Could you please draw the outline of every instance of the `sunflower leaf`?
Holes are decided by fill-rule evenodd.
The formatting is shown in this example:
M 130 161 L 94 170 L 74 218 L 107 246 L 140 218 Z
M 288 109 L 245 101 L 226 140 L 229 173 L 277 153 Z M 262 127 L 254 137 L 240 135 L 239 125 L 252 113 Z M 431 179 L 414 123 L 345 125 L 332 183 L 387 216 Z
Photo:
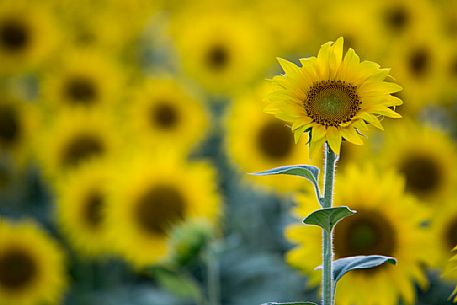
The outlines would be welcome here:
M 291 166 L 283 166 L 277 167 L 269 170 L 253 173 L 249 173 L 252 175 L 261 176 L 276 175 L 281 174 L 297 176 L 303 177 L 312 183 L 315 189 L 318 198 L 320 197 L 318 180 L 319 172 L 319 168 L 314 166 L 306 165 L 293 165 Z
M 368 256 L 363 256 L 347 257 L 335 260 L 333 263 L 333 275 L 335 286 L 336 283 L 343 275 L 352 270 L 359 269 L 367 269 L 376 267 L 386 263 L 389 263 L 394 265 L 398 262 L 395 258 L 378 255 L 370 255 Z
M 319 226 L 328 232 L 331 232 L 334 227 L 338 222 L 346 217 L 353 215 L 357 212 L 352 210 L 345 206 L 340 206 L 338 207 L 328 208 L 324 208 L 317 210 L 313 212 L 304 219 L 303 222 L 308 225 L 315 225 Z
M 203 293 L 194 279 L 186 274 L 174 269 L 163 267 L 153 267 L 146 270 L 152 277 L 158 281 L 159 285 L 170 292 L 178 296 L 185 297 L 193 298 L 195 300 L 199 300 L 203 297 Z
M 283 303 L 271 302 L 267 302 L 269 303 L 264 303 L 261 305 L 317 305 L 316 303 L 312 302 L 289 302 Z

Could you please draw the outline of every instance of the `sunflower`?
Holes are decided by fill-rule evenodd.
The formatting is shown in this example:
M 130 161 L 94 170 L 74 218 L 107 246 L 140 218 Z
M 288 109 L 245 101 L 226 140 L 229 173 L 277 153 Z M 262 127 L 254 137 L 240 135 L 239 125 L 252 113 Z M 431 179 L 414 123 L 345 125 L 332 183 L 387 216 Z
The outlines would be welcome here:
M 457 282 L 457 273 L 450 270 L 448 264 L 453 255 L 453 250 L 457 245 L 457 207 L 454 200 L 448 200 L 442 204 L 439 209 L 433 209 L 433 221 L 431 222 L 431 226 L 436 244 L 435 248 L 437 251 L 437 260 L 436 265 L 443 273 L 445 279 L 452 282 Z
M 268 31 L 271 38 L 275 43 L 275 48 L 279 48 L 277 52 L 286 53 L 295 52 L 308 46 L 309 43 L 315 41 L 315 36 L 313 24 L 313 17 L 309 2 L 293 0 L 286 0 L 284 1 L 255 1 L 255 4 L 250 9 L 258 20 L 260 26 L 264 26 Z M 289 18 L 284 18 L 285 14 Z
M 216 177 L 214 168 L 205 162 L 193 163 L 177 162 L 168 158 L 163 154 L 158 154 L 154 157 L 138 156 L 133 160 L 129 160 L 125 168 L 120 168 L 116 171 L 117 175 L 113 180 L 110 190 L 108 204 L 106 210 L 108 228 L 111 232 L 113 248 L 130 263 L 136 267 L 140 267 L 165 260 L 172 253 L 170 235 L 176 226 L 184 222 L 192 221 L 209 223 L 214 225 L 220 211 L 220 199 L 216 189 Z
M 377 254 L 396 257 L 399 262 L 398 266 L 384 266 L 373 269 L 359 270 L 349 273 L 338 282 L 336 305 L 395 305 L 400 297 L 408 304 L 413 304 L 415 295 L 414 280 L 423 288 L 428 284 L 424 271 L 420 268 L 424 264 L 430 264 L 434 258 L 431 233 L 423 227 L 423 222 L 428 219 L 428 214 L 415 198 L 404 193 L 402 178 L 389 169 L 380 174 L 372 165 L 365 165 L 362 169 L 352 165 L 347 167 L 344 173 L 337 176 L 335 187 L 335 201 L 337 205 L 349 204 L 357 213 L 338 224 L 335 228 L 334 250 L 336 259 L 349 256 Z M 319 248 L 321 241 L 321 232 L 319 228 L 293 224 L 287 228 L 286 235 L 289 240 L 299 245 L 287 253 L 287 259 L 290 264 L 305 271 L 310 276 L 310 285 L 318 285 L 322 272 L 313 269 L 321 263 Z M 295 211 L 296 216 L 303 218 L 319 207 L 317 200 L 309 193 L 298 198 L 298 206 Z
M 109 166 L 101 162 L 90 162 L 73 172 L 65 179 L 60 180 L 58 186 L 56 194 L 56 215 L 60 226 L 74 246 L 81 254 L 88 256 L 94 256 L 104 253 L 108 247 L 108 240 L 104 212 L 107 196 L 107 189 L 109 182 Z
M 412 2 L 408 0 L 388 0 L 384 1 L 373 1 L 368 5 L 365 13 L 378 30 L 378 37 L 382 37 L 401 41 L 409 42 L 413 41 L 410 36 L 411 33 L 428 33 L 430 29 L 437 25 L 437 15 L 436 5 L 430 1 L 426 0 L 420 0 Z M 358 0 L 359 5 L 364 5 L 368 2 Z
M 3 154 L 7 154 L 14 163 L 20 167 L 24 166 L 28 158 L 31 148 L 30 143 L 33 132 L 38 123 L 38 118 L 36 110 L 32 105 L 11 95 L 2 94 L 0 97 L 0 150 Z
M 183 152 L 189 152 L 193 148 L 202 140 L 208 131 L 209 114 L 202 102 L 190 91 L 179 83 L 174 79 L 169 77 L 158 77 L 146 81 L 137 90 L 127 106 L 126 104 L 128 114 L 127 123 L 131 129 L 132 137 L 137 136 L 138 141 L 157 149 L 166 147 Z
M 2 219 L 0 222 L 0 305 L 9 305 L 58 304 L 62 297 L 65 286 L 64 259 L 62 251 L 56 242 L 53 241 L 47 234 L 32 221 L 26 221 L 19 223 L 11 223 Z
M 173 41 L 184 73 L 199 83 L 203 88 L 212 93 L 219 94 L 225 94 L 237 90 L 258 79 L 265 69 L 272 49 L 267 38 L 266 30 L 258 27 L 256 23 L 246 16 L 240 13 L 231 13 L 222 9 L 204 9 L 200 5 L 196 8 L 187 10 L 173 19 L 172 30 Z
M 271 116 L 264 113 L 262 109 L 262 98 L 268 89 L 266 86 L 260 86 L 254 90 L 250 90 L 234 99 L 230 105 L 225 118 L 225 150 L 233 164 L 235 164 L 242 173 L 258 171 L 260 169 L 267 169 L 284 165 L 301 163 L 314 164 L 309 158 L 309 156 L 304 140 L 300 141 L 300 145 L 294 145 L 294 139 L 287 126 Z M 266 187 L 268 189 L 285 192 L 295 191 L 303 187 L 303 181 L 295 177 L 283 177 L 279 178 L 274 176 L 266 177 L 257 177 L 249 175 L 245 178 L 257 185 Z M 245 128 L 248 124 L 251 128 Z
M 400 110 L 406 113 L 414 114 L 421 110 L 424 106 L 439 102 L 438 98 L 444 90 L 446 62 L 446 41 L 436 28 L 432 24 L 427 31 L 414 31 L 408 32 L 408 40 L 401 41 L 397 43 L 392 43 L 390 53 L 385 57 L 386 63 L 390 65 L 395 73 L 396 79 L 406 89 L 401 92 L 401 97 L 409 102 Z
M 73 110 L 59 111 L 55 120 L 48 125 L 42 127 L 41 133 L 34 145 L 37 147 L 37 157 L 46 177 L 53 179 L 64 173 L 68 173 L 84 163 L 94 159 L 109 159 L 118 152 L 121 138 L 120 132 L 114 133 L 114 125 L 111 116 L 100 111 Z
M 342 61 L 343 45 L 343 38 L 338 38 L 335 43 L 329 42 L 322 45 L 317 57 L 301 59 L 301 68 L 284 59 L 278 59 L 286 75 L 275 76 L 272 81 L 272 91 L 267 97 L 267 106 L 265 111 L 274 115 L 290 124 L 297 140 L 308 130 L 310 135 L 310 153 L 312 154 L 327 141 L 334 153 L 339 154 L 342 138 L 354 144 L 360 145 L 364 142 L 359 132 L 367 129 L 367 122 L 382 130 L 382 126 L 377 115 L 382 115 L 393 118 L 401 117 L 389 107 L 400 105 L 402 101 L 398 98 L 390 95 L 401 90 L 400 86 L 391 81 L 383 81 L 389 77 L 389 69 L 381 69 L 378 64 L 368 61 L 360 62 L 359 58 L 353 49 L 349 49 Z
M 38 6 L 28 1 L 19 0 L 17 1 L 3 1 L 0 5 L 0 62 L 2 63 L 0 67 L 0 75 L 18 72 L 34 67 L 49 57 L 56 44 L 57 39 L 56 26 L 50 13 L 42 6 Z
M 41 85 L 43 93 L 42 98 L 44 102 L 52 107 L 80 107 L 113 106 L 119 100 L 123 92 L 121 76 L 119 69 L 111 59 L 105 54 L 101 52 L 91 51 L 92 52 L 75 50 L 64 58 L 62 63 L 58 65 L 56 69 L 47 72 Z
M 457 183 L 457 164 L 453 157 L 457 152 L 457 148 L 450 137 L 443 131 L 431 125 L 420 125 L 411 121 L 406 120 L 402 123 L 392 127 L 385 135 L 384 141 L 377 153 L 378 156 L 377 160 L 382 167 L 393 167 L 405 177 L 406 191 L 421 199 L 424 203 L 438 204 L 453 196 L 455 187 Z
M 327 1 L 323 1 L 326 13 L 324 14 L 316 13 L 317 23 L 319 26 L 319 40 L 330 40 L 336 37 L 344 37 L 346 47 L 349 47 L 359 51 L 363 57 L 378 58 L 379 54 L 383 52 L 385 41 L 379 39 L 379 35 L 377 35 L 377 30 L 371 16 L 367 13 L 374 4 L 374 1 L 366 2 L 361 5 L 362 0 L 349 0 L 343 2 Z M 313 45 L 319 47 L 317 40 Z

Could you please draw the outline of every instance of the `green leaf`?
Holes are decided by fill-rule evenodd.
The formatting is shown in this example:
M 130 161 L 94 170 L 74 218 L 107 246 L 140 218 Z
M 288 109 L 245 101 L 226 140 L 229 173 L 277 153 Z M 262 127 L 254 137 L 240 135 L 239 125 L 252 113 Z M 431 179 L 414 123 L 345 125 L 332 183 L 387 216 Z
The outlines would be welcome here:
M 250 173 L 251 175 L 262 176 L 274 175 L 283 174 L 288 175 L 299 176 L 304 178 L 310 181 L 313 185 L 315 189 L 318 198 L 320 197 L 318 180 L 319 172 L 319 168 L 314 166 L 306 165 L 293 165 L 291 166 L 282 166 L 278 167 L 268 170 L 254 173 Z
M 352 210 L 345 206 L 339 206 L 341 207 L 326 208 L 320 209 L 313 212 L 304 219 L 303 223 L 310 225 L 315 225 L 319 226 L 328 232 L 331 232 L 335 225 L 341 220 L 348 216 L 350 216 L 356 213 L 356 211 Z
M 189 297 L 198 300 L 202 298 L 202 292 L 195 280 L 189 276 L 177 270 L 173 270 L 166 268 L 155 267 L 149 270 L 151 274 L 158 281 L 159 285 L 176 295 L 182 297 Z
M 385 263 L 396 264 L 397 260 L 395 258 L 378 255 L 371 255 L 367 256 L 363 256 L 347 257 L 335 260 L 333 263 L 333 276 L 335 284 L 343 275 L 352 270 L 359 269 L 367 269 L 376 267 L 381 265 Z
M 264 303 L 261 305 L 317 305 L 316 303 L 312 302 L 289 302 L 283 303 L 271 302 L 267 302 L 269 303 Z

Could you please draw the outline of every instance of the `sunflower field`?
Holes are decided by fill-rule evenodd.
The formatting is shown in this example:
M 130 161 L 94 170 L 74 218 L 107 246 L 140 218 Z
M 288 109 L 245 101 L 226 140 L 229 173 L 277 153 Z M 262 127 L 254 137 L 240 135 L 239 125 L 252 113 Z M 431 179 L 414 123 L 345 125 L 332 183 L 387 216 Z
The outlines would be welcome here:
M 457 303 L 457 0 L 350 0 L 344 1 L 278 0 L 186 0 L 0 0 L 0 305 L 204 305 L 317 304 L 330 305 L 443 305 Z M 316 217 L 325 213 L 345 213 L 330 221 Z

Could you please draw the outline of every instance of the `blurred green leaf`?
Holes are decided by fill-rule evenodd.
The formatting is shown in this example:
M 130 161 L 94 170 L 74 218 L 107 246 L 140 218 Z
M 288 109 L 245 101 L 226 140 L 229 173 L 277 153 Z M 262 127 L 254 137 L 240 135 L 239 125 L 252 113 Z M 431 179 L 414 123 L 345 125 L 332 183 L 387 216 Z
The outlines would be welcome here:
M 354 215 L 357 211 L 352 210 L 345 206 L 339 206 L 341 207 L 326 208 L 320 209 L 313 212 L 304 219 L 303 223 L 310 225 L 315 225 L 319 226 L 328 232 L 330 232 L 337 223 L 341 220 L 348 216 Z
M 159 285 L 175 295 L 188 298 L 189 297 L 195 300 L 202 300 L 203 294 L 199 286 L 193 278 L 184 273 L 176 270 L 165 268 L 158 267 L 148 268 L 147 272 L 155 278 L 158 281 Z
M 385 263 L 396 264 L 397 262 L 396 258 L 377 255 L 371 255 L 367 256 L 363 256 L 347 257 L 336 260 L 333 263 L 333 273 L 334 283 L 336 286 L 336 283 L 343 275 L 352 270 L 359 269 L 367 269 L 376 267 L 381 265 Z
M 297 176 L 303 177 L 312 183 L 315 189 L 318 198 L 320 197 L 319 186 L 318 184 L 319 168 L 314 166 L 306 165 L 293 165 L 291 166 L 283 166 L 277 167 L 269 170 L 253 173 L 249 173 L 252 175 L 261 176 L 276 175 L 281 174 Z

